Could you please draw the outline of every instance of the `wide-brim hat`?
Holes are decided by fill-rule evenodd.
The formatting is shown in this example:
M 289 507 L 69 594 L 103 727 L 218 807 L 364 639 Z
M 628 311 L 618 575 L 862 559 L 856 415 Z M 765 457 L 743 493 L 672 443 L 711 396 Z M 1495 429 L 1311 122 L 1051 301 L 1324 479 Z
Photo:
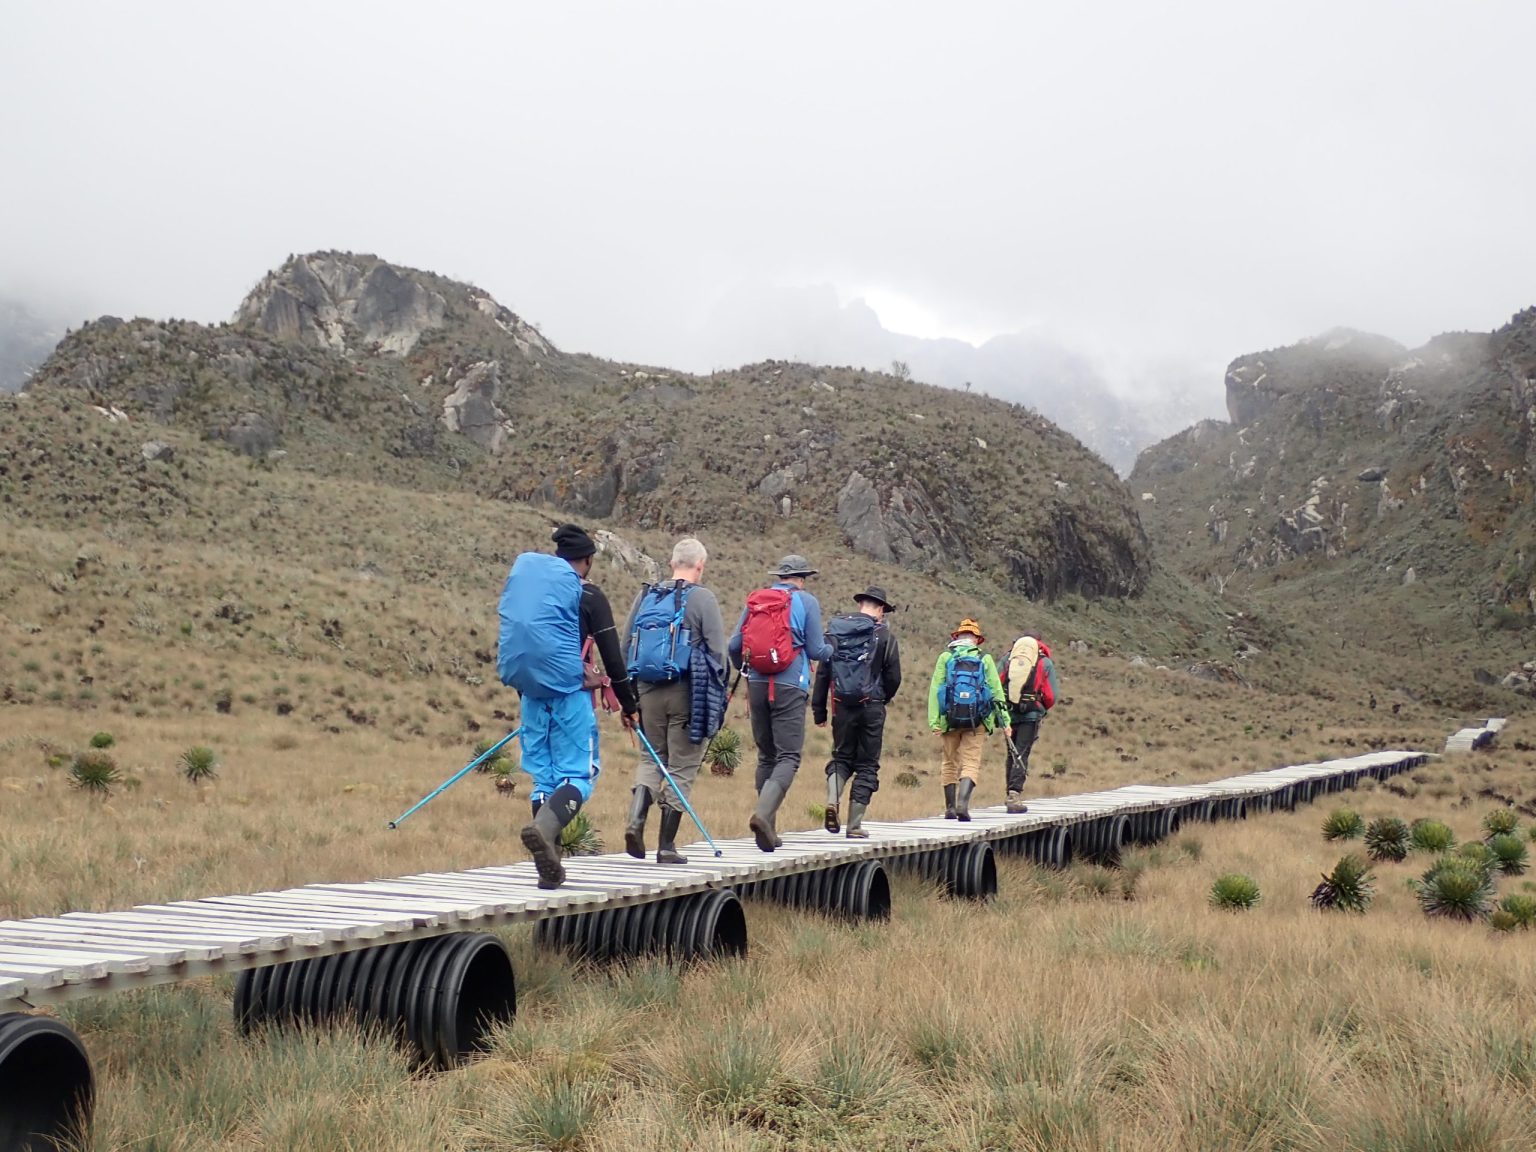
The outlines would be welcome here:
M 979 643 L 985 643 L 985 638 L 979 623 L 972 618 L 965 618 L 951 635 L 952 640 L 956 639 L 965 634 L 971 634 L 977 637 Z
M 777 566 L 770 570 L 771 574 L 782 578 L 793 577 L 807 577 L 817 575 L 817 571 L 804 556 L 792 554 L 783 557 Z
M 884 589 L 875 585 L 870 585 L 862 592 L 857 594 L 853 597 L 854 603 L 861 603 L 867 601 L 871 601 L 879 604 L 888 612 L 894 613 L 899 609 L 891 602 Z

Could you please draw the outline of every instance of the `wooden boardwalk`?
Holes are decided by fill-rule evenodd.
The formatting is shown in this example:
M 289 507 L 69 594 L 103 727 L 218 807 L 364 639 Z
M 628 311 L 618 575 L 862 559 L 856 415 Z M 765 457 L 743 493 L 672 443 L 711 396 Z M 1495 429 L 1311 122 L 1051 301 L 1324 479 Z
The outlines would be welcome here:
M 1480 726 L 1463 728 L 1448 737 L 1444 750 L 1446 754 L 1469 752 L 1491 746 L 1507 722 L 1501 718 L 1489 718 Z
M 0 922 L 0 1012 L 353 951 L 384 944 L 641 904 L 864 860 L 894 858 L 982 841 L 1006 844 L 1047 828 L 1089 825 L 1111 818 L 1173 809 L 1195 819 L 1211 819 L 1213 803 L 1229 806 L 1213 815 L 1239 816 L 1277 803 L 1285 808 L 1368 777 L 1382 779 L 1424 763 L 1428 755 L 1412 751 L 1389 751 L 1284 768 L 1195 785 L 1133 786 L 1066 797 L 1031 800 L 1029 813 L 1009 816 L 1001 807 L 974 809 L 970 823 L 928 818 L 895 823 L 865 822 L 871 838 L 855 842 L 819 831 L 785 833 L 781 850 L 763 854 L 750 839 L 723 841 L 718 859 L 702 843 L 691 846 L 686 866 L 661 866 L 621 854 L 569 859 L 565 887 L 541 891 L 528 861 L 456 872 L 426 873 L 357 883 L 313 884 L 294 889 L 138 906 L 129 910 Z

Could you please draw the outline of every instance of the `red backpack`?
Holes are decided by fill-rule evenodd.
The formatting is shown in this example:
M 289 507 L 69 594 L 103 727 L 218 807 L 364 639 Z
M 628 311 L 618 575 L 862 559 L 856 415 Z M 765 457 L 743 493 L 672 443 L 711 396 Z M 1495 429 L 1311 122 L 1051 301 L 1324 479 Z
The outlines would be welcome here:
M 799 656 L 791 630 L 792 593 L 789 589 L 771 587 L 750 593 L 746 602 L 746 615 L 742 630 L 742 662 L 753 671 L 766 676 L 775 676 L 791 667 Z

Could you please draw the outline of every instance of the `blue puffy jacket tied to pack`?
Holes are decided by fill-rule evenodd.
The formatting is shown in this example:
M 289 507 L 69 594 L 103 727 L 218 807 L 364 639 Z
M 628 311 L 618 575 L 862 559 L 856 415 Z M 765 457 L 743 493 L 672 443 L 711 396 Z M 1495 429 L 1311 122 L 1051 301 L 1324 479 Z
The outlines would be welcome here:
M 643 591 L 634 616 L 633 630 L 629 639 L 627 658 L 628 672 L 633 679 L 643 683 L 671 683 L 690 673 L 693 647 L 692 631 L 682 626 L 689 589 L 685 583 L 671 588 L 648 586 Z
M 552 555 L 531 552 L 518 555 L 509 573 L 499 603 L 500 623 L 497 670 L 502 683 L 517 689 L 522 695 L 538 699 L 553 699 L 583 690 L 580 626 L 581 579 L 567 561 Z

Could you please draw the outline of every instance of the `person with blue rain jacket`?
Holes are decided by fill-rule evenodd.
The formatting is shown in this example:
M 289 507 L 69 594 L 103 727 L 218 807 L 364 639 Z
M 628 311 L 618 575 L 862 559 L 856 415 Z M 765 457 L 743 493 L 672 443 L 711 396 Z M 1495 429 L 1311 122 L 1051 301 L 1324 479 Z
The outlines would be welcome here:
M 806 590 L 806 580 L 817 572 L 801 555 L 788 555 L 773 571 L 774 583 L 751 594 L 729 643 L 729 658 L 747 679 L 752 730 L 758 753 L 756 780 L 758 799 L 748 824 L 760 850 L 770 853 L 783 844 L 776 830 L 776 815 L 798 771 L 804 746 L 806 709 L 812 686 L 812 663 L 829 659 L 833 651 L 823 632 L 821 608 L 815 596 Z
M 599 733 L 593 696 L 595 671 L 587 669 L 586 650 L 595 645 L 619 704 L 625 728 L 634 729 L 638 710 L 635 688 L 628 675 L 609 601 L 588 578 L 598 546 L 582 528 L 566 523 L 553 532 L 556 554 L 527 552 L 517 556 L 506 580 L 499 605 L 498 674 L 503 684 L 516 688 L 520 695 L 522 768 L 533 777 L 532 821 L 521 829 L 521 839 L 533 857 L 541 888 L 556 888 L 565 881 L 560 848 L 560 833 L 590 797 L 600 769 Z

